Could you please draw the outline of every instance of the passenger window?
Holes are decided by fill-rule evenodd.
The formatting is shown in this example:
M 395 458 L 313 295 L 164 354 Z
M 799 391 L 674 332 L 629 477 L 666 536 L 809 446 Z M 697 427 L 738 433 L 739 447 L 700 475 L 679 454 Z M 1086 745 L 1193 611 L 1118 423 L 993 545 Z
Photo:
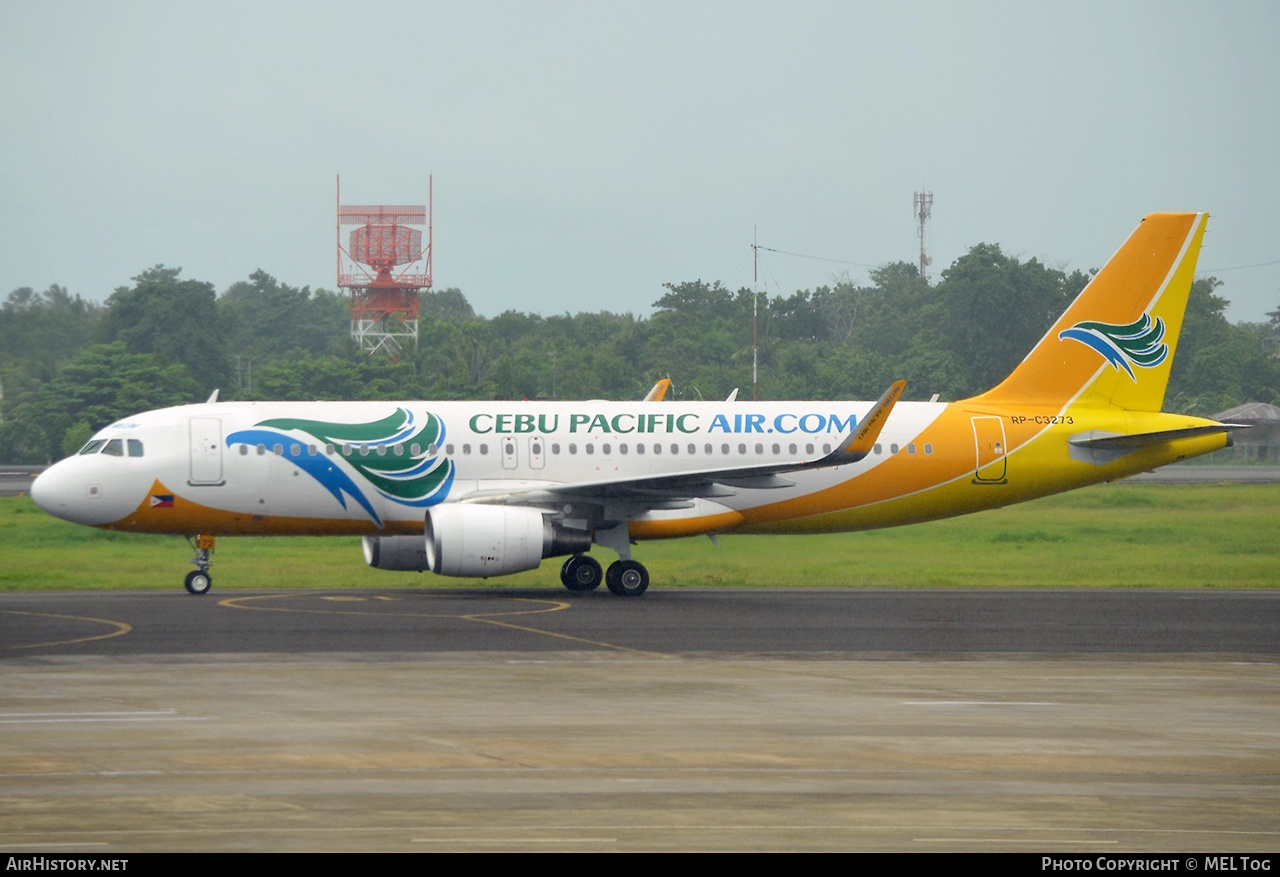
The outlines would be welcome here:
M 463 455 L 470 455 L 471 451 L 471 447 L 470 444 L 463 444 L 462 451 Z
M 488 451 L 487 443 L 481 443 L 479 446 L 479 453 L 482 455 L 487 455 Z
M 916 447 L 914 443 L 908 443 L 907 450 L 909 455 L 915 455 L 916 451 Z
M 756 455 L 763 455 L 764 451 L 763 445 L 759 443 L 755 444 L 755 451 Z
M 645 447 L 642 443 L 637 445 L 636 452 L 639 455 L 643 455 L 645 452 Z
M 290 456 L 297 457 L 301 455 L 301 446 L 297 443 L 293 443 L 290 448 Z
M 284 451 L 282 444 L 276 443 L 273 447 L 273 453 L 278 456 L 282 456 Z
M 882 454 L 882 447 L 881 443 L 875 443 L 873 450 L 874 454 L 878 455 Z
M 925 455 L 932 455 L 933 451 L 933 447 L 932 447 L 931 443 L 926 443 L 924 446 L 924 451 Z
M 256 446 L 257 454 L 260 455 L 264 455 L 266 451 L 265 444 L 259 444 Z
M 551 450 L 552 454 L 558 456 L 561 452 L 561 447 L 558 442 L 551 445 Z
M 619 447 L 619 451 L 621 455 L 626 455 L 628 452 L 628 445 L 625 443 L 620 443 Z
M 662 450 L 661 444 L 655 443 L 653 447 L 653 454 L 661 454 Z
M 730 452 L 730 446 L 726 443 L 721 445 L 721 453 L 727 456 Z
M 239 447 L 239 453 L 243 456 L 248 454 L 249 450 L 248 445 L 241 444 Z
M 608 443 L 604 443 L 602 446 L 602 454 L 608 457 L 611 453 L 611 445 Z
M 590 455 L 594 454 L 594 444 L 588 443 L 584 446 L 584 450 L 586 454 Z
M 899 446 L 895 443 L 891 443 L 890 448 L 890 455 L 896 455 L 899 451 Z

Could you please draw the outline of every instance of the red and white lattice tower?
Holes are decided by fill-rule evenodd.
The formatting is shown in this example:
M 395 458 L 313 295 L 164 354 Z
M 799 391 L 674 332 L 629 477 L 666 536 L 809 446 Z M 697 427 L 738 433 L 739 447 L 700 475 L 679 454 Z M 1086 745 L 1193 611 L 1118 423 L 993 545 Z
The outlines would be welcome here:
M 428 205 L 341 205 L 339 178 L 337 206 L 337 286 L 350 294 L 351 336 L 369 354 L 382 352 L 397 360 L 405 349 L 416 347 L 421 291 L 432 287 L 432 186 L 430 176 Z M 356 226 L 350 233 L 347 246 L 343 247 L 342 226 Z M 422 245 L 424 227 L 427 235 L 427 246 Z

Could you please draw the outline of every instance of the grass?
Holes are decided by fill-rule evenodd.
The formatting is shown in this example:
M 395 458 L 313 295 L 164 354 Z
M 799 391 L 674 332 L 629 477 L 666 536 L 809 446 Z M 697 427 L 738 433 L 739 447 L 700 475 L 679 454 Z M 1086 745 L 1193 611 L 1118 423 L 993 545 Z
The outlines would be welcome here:
M 718 548 L 704 538 L 640 544 L 635 553 L 649 568 L 655 585 L 663 587 L 1103 587 L 1280 588 L 1280 485 L 1167 485 L 1107 484 L 971 516 L 907 527 L 850 534 L 784 537 L 723 535 Z M 40 512 L 28 498 L 0 498 L 0 590 L 147 588 L 179 588 L 192 552 L 180 538 L 99 531 L 59 521 Z M 364 565 L 358 538 L 281 537 L 273 538 L 220 538 L 213 573 L 218 591 L 237 588 L 484 586 L 559 587 L 559 561 L 545 561 L 540 569 L 487 582 L 372 570 Z M 612 553 L 595 551 L 606 563 Z

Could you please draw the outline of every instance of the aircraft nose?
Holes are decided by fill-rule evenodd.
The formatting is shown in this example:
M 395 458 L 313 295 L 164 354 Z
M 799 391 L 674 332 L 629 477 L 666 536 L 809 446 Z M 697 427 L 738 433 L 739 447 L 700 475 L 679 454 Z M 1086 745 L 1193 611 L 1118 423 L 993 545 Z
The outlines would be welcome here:
M 54 465 L 38 476 L 32 485 L 30 494 L 36 505 L 49 514 L 75 523 L 99 526 L 118 519 L 132 507 L 122 485 L 107 483 L 106 473 L 94 467 L 92 459 L 73 457 Z
M 30 488 L 30 496 L 37 506 L 47 513 L 58 517 L 67 518 L 65 511 L 69 505 L 67 493 L 68 483 L 64 469 L 60 470 L 60 464 L 55 464 L 37 476 Z

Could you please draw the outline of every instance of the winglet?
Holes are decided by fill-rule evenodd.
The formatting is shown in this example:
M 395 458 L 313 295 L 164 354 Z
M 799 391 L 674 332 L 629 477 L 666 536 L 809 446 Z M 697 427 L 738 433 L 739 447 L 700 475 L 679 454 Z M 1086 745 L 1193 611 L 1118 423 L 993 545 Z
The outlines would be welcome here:
M 833 452 L 812 465 L 827 466 L 858 462 L 871 452 L 893 408 L 905 390 L 907 382 L 903 379 L 893 383 L 851 433 L 843 439 Z
M 658 402 L 663 400 L 671 385 L 671 381 L 668 377 L 658 380 L 643 400 L 645 402 Z

